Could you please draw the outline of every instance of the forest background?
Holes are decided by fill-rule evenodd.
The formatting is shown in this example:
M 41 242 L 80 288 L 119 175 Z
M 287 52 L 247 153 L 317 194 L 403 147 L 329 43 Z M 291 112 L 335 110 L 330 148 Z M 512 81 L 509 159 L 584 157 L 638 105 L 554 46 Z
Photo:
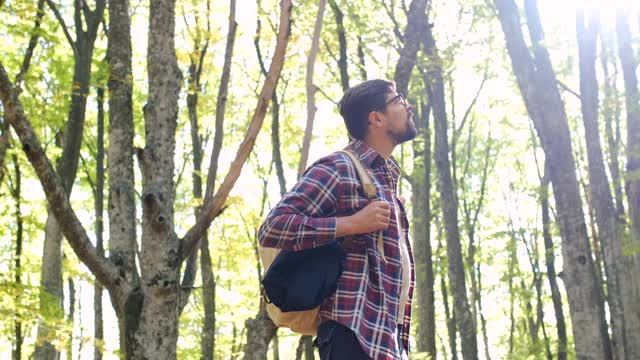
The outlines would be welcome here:
M 640 353 L 640 123 L 637 68 L 640 60 L 640 5 L 633 1 L 393 0 L 360 1 L 184 0 L 67 0 L 0 0 L 0 347 L 0 357 L 18 359 L 97 358 L 314 359 L 311 338 L 276 329 L 265 316 L 259 285 L 262 269 L 257 257 L 257 230 L 266 213 L 311 162 L 346 145 L 349 140 L 336 106 L 345 89 L 369 78 L 392 79 L 415 107 L 419 137 L 397 148 L 393 156 L 404 166 L 399 192 L 407 199 L 417 280 L 412 319 L 411 358 L 632 359 Z

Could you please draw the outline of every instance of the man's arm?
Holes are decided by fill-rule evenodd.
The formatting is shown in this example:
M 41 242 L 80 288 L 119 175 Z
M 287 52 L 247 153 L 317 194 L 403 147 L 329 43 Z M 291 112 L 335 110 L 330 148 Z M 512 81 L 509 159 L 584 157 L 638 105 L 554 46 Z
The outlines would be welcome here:
M 323 245 L 335 240 L 338 221 L 335 216 L 340 178 L 334 163 L 330 158 L 324 158 L 315 163 L 304 173 L 299 181 L 291 191 L 285 194 L 278 204 L 270 212 L 259 230 L 258 236 L 261 246 L 272 247 L 290 251 L 298 251 L 312 248 Z
M 293 190 L 284 195 L 280 201 L 270 212 L 260 228 L 258 235 L 261 246 L 278 248 L 290 251 L 300 251 L 327 244 L 340 237 L 377 231 L 388 227 L 390 213 L 389 204 L 383 201 L 374 201 L 353 215 L 341 217 L 335 216 L 340 178 L 334 163 L 329 157 L 320 160 L 307 170 Z

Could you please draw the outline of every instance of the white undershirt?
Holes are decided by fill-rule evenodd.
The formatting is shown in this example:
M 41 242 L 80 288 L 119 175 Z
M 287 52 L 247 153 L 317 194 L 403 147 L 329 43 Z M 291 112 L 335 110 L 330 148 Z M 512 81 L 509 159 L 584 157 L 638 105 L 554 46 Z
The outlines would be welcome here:
M 411 273 L 409 255 L 402 225 L 400 213 L 400 207 L 396 198 L 396 196 L 393 196 L 394 204 L 396 210 L 395 212 L 399 235 L 399 245 L 401 257 L 401 273 L 402 279 L 399 303 L 399 308 L 396 320 L 397 324 L 402 324 L 404 321 L 405 309 L 408 299 L 410 283 L 410 271 Z

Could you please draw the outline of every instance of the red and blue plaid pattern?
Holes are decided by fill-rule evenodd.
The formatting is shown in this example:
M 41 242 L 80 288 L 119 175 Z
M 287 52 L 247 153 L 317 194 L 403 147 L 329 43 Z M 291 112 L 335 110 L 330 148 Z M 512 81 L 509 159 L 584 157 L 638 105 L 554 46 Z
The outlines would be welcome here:
M 408 231 L 409 226 L 405 210 L 396 192 L 400 171 L 399 167 L 393 158 L 386 160 L 364 142 L 356 140 L 345 148 L 354 152 L 371 175 L 377 187 L 378 199 L 389 202 L 391 209 L 389 228 L 384 231 L 384 260 L 377 249 L 375 233 L 354 236 L 347 248 L 343 274 L 339 280 L 336 293 L 325 300 L 320 309 L 320 323 L 329 320 L 335 320 L 352 329 L 356 334 L 364 350 L 374 360 L 389 360 L 402 358 L 397 340 L 397 318 L 401 287 L 401 256 L 395 212 L 399 211 L 407 247 L 409 251 L 411 274 L 411 281 L 403 322 L 403 332 L 401 336 L 404 348 L 408 349 L 409 330 L 413 292 L 415 283 L 413 258 Z M 355 168 L 345 154 L 336 152 L 317 161 L 309 167 L 292 190 L 285 194 L 278 204 L 271 210 L 259 231 L 259 240 L 262 246 L 297 251 L 317 247 L 336 240 L 336 218 L 353 214 L 368 204 Z M 394 206 L 393 196 L 397 198 L 398 210 Z

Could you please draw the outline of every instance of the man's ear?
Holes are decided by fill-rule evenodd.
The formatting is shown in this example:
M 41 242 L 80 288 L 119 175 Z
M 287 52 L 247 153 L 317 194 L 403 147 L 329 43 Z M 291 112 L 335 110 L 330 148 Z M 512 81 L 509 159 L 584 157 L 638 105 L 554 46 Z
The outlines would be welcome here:
M 382 114 L 380 112 L 376 111 L 371 111 L 369 114 L 368 119 L 369 125 L 374 127 L 378 127 L 382 126 L 383 122 Z

